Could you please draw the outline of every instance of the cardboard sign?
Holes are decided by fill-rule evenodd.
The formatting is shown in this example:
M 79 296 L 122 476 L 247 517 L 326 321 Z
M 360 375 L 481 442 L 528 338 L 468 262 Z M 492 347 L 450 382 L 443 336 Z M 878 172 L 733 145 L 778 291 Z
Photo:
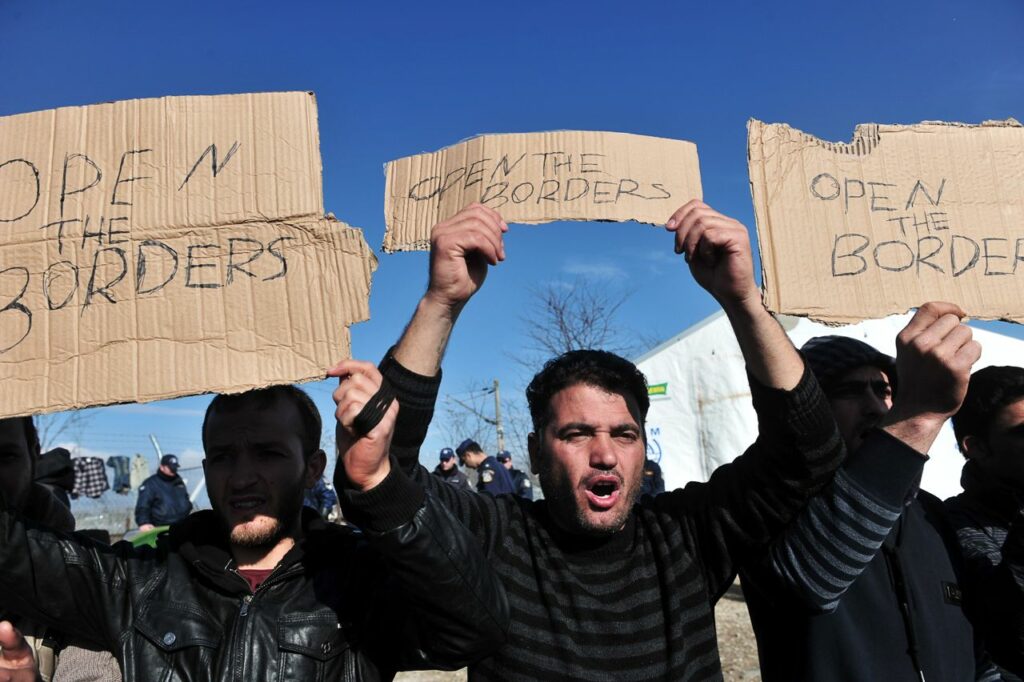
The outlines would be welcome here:
M 933 299 L 958 303 L 974 318 L 1024 322 L 1024 127 L 1013 120 L 975 125 L 929 122 L 913 125 L 860 125 L 850 144 L 826 142 L 785 125 L 750 122 L 748 128 L 748 158 L 764 278 L 766 304 L 770 310 L 832 323 L 845 323 L 900 313 Z
M 437 152 L 408 157 L 387 164 L 385 206 L 385 251 L 428 250 L 431 228 L 475 201 L 497 210 L 507 222 L 534 224 L 563 220 L 633 221 L 662 225 L 681 204 L 702 196 L 696 146 L 690 142 L 619 133 L 576 131 L 555 132 L 479 136 Z
M 235 392 L 270 384 L 314 379 L 349 352 L 348 325 L 368 318 L 369 281 L 376 262 L 360 231 L 323 216 L 316 106 L 311 92 L 206 97 L 174 97 L 65 108 L 0 118 L 0 409 L 0 417 L 131 401 L 140 402 L 211 391 Z

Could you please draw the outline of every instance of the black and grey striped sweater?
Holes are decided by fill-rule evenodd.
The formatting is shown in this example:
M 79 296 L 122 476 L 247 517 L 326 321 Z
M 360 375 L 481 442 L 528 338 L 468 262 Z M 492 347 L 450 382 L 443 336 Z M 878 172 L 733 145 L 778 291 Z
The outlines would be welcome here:
M 740 563 L 764 552 L 769 543 L 830 478 L 844 455 L 832 416 L 813 376 L 807 373 L 791 392 L 763 388 L 752 380 L 753 401 L 762 427 L 759 439 L 742 457 L 718 469 L 707 483 L 695 483 L 638 504 L 624 530 L 602 542 L 564 535 L 551 521 L 546 503 L 460 492 L 433 477 L 418 463 L 418 452 L 433 413 L 440 377 L 421 377 L 406 370 L 388 356 L 380 367 L 398 394 L 401 408 L 392 451 L 403 469 L 445 503 L 476 534 L 507 589 L 513 619 L 507 644 L 494 655 L 471 667 L 470 680 L 710 680 L 722 678 L 712 608 L 731 583 Z M 353 523 L 386 524 L 387 509 L 405 494 L 400 477 L 393 476 L 368 493 L 346 493 L 346 512 Z

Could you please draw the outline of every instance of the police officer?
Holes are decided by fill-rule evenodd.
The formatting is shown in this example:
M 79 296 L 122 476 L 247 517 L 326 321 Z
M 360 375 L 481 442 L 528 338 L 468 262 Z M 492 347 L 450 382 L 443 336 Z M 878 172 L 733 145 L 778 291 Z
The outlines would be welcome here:
M 435 468 L 432 473 L 458 489 L 465 490 L 472 490 L 472 486 L 468 478 L 458 467 L 455 458 L 455 453 L 449 446 L 441 449 L 439 457 L 439 463 Z
M 174 454 L 167 454 L 161 458 L 158 472 L 144 481 L 139 490 L 135 513 L 135 519 L 141 531 L 150 530 L 157 526 L 170 525 L 187 517 L 192 510 L 192 505 L 184 481 L 178 476 L 179 460 Z
M 510 452 L 506 450 L 501 450 L 496 456 L 497 461 L 504 466 L 511 476 L 516 495 L 528 500 L 533 500 L 533 492 L 532 483 L 528 475 L 522 471 L 514 468 Z
M 466 439 L 455 449 L 463 465 L 476 470 L 478 475 L 477 490 L 494 496 L 505 494 L 515 494 L 515 488 L 510 473 L 494 457 L 487 455 L 477 443 L 471 439 Z

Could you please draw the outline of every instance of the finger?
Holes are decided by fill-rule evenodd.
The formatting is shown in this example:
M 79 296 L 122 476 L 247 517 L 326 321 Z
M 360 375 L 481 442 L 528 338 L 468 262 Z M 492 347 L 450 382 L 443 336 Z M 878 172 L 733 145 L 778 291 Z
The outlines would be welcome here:
M 918 308 L 908 324 L 898 336 L 904 338 L 904 343 L 919 334 L 936 320 L 943 315 L 950 314 L 955 316 L 959 319 L 965 316 L 965 312 L 957 305 L 945 302 L 927 302 Z
M 930 324 L 907 342 L 918 352 L 923 353 L 931 352 L 941 345 L 947 335 L 960 325 L 959 318 L 951 313 L 932 320 Z
M 468 207 L 475 209 L 477 213 L 481 213 L 498 226 L 500 231 L 504 232 L 508 231 L 508 225 L 497 210 L 478 202 L 475 202 Z
M 372 374 L 372 372 L 377 371 L 376 366 L 369 362 L 352 359 L 348 359 L 340 362 L 334 367 L 327 371 L 327 376 L 342 378 L 357 373 L 368 374 Z
M 704 202 L 698 199 L 693 199 L 688 202 L 675 211 L 666 222 L 666 228 L 670 230 L 677 229 L 682 223 L 685 216 L 693 210 L 700 208 L 709 208 Z
M 969 371 L 974 364 L 980 360 L 983 350 L 981 344 L 977 341 L 972 339 L 959 348 L 956 355 L 956 360 Z
M 0 649 L 2 649 L 2 659 L 8 661 L 19 661 L 31 655 L 31 649 L 22 635 L 9 621 L 2 621 L 0 624 Z
M 365 404 L 368 399 L 379 390 L 380 382 L 376 382 L 364 375 L 357 374 L 348 376 L 344 381 L 333 393 L 332 397 L 337 406 L 336 412 L 342 411 L 349 405 L 354 403 Z
M 707 214 L 699 215 L 692 212 L 688 218 L 693 221 L 693 225 L 685 230 L 682 246 L 683 251 L 689 258 L 693 259 L 698 243 L 706 237 L 709 241 L 705 253 L 713 253 L 714 249 L 707 250 L 709 247 L 723 245 L 735 240 L 740 231 L 746 233 L 745 228 L 729 218 L 716 214 Z
M 491 265 L 496 265 L 504 256 L 503 248 L 500 241 L 491 234 L 483 230 L 475 229 L 469 229 L 451 236 L 451 240 L 438 241 L 439 248 L 455 251 L 462 256 L 470 256 L 475 254 L 482 258 Z
M 503 261 L 505 256 L 503 238 L 503 231 L 500 224 L 501 221 L 480 212 L 473 215 L 469 215 L 460 221 L 452 224 L 448 229 L 453 233 L 463 235 L 470 233 L 479 233 L 492 243 L 495 251 Z

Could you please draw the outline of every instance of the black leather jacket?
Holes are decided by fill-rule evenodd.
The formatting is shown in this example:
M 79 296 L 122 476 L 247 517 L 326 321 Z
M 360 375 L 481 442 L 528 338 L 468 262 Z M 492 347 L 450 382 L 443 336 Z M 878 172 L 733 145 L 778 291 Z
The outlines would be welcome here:
M 0 605 L 115 652 L 126 680 L 389 680 L 398 669 L 457 668 L 492 651 L 504 641 L 509 611 L 504 592 L 469 533 L 429 495 L 412 518 L 390 532 L 364 537 L 351 530 L 325 523 L 309 510 L 303 518 L 306 535 L 252 595 L 248 584 L 235 570 L 214 512 L 199 512 L 173 528 L 156 550 L 132 548 L 127 542 L 105 547 L 72 534 L 60 534 L 27 524 L 10 512 L 0 511 Z

